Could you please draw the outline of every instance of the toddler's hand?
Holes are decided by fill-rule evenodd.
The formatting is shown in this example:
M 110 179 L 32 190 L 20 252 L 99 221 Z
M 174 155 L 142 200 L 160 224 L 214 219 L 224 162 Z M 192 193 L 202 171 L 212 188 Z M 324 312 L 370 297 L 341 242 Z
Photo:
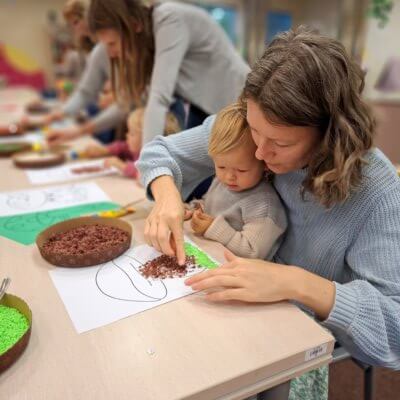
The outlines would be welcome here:
M 185 204 L 184 206 L 185 208 L 184 221 L 186 221 L 192 218 L 193 212 L 193 211 L 188 204 Z
M 209 215 L 204 213 L 201 209 L 196 209 L 193 213 L 191 221 L 191 226 L 194 232 L 200 235 L 204 235 L 204 234 L 207 230 L 214 220 L 214 218 L 213 217 Z

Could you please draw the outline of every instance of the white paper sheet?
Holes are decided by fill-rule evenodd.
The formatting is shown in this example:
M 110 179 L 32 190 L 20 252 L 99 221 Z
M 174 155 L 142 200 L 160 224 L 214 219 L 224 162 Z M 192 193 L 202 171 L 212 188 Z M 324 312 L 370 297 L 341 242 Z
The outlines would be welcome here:
M 110 175 L 118 173 L 117 169 L 113 167 L 97 172 L 90 172 L 74 173 L 72 170 L 87 167 L 98 167 L 102 168 L 104 164 L 104 160 L 92 160 L 90 161 L 78 162 L 65 165 L 41 169 L 27 169 L 25 170 L 29 180 L 33 184 L 46 184 L 51 183 L 72 181 L 90 178 L 95 178 L 101 176 Z
M 121 319 L 155 307 L 168 302 L 193 293 L 190 287 L 184 286 L 184 280 L 188 277 L 163 279 L 145 279 L 138 270 L 143 263 L 162 255 L 153 248 L 146 245 L 140 245 L 130 249 L 121 256 L 112 261 L 102 265 L 84 268 L 57 268 L 49 272 L 55 286 L 64 304 L 76 330 L 80 333 L 106 325 Z M 201 272 L 205 268 L 199 267 L 192 271 L 191 275 Z
M 35 132 L 29 133 L 22 135 L 10 136 L 4 137 L 0 137 L 0 144 L 28 142 L 33 144 L 34 143 L 42 143 L 44 140 L 42 133 L 39 131 L 40 132 Z
M 6 216 L 23 214 L 40 211 L 45 211 L 79 205 L 97 202 L 110 201 L 109 197 L 106 194 L 97 184 L 92 182 L 88 183 L 83 183 L 42 188 L 41 189 L 25 190 L 10 192 L 0 192 L 0 216 Z

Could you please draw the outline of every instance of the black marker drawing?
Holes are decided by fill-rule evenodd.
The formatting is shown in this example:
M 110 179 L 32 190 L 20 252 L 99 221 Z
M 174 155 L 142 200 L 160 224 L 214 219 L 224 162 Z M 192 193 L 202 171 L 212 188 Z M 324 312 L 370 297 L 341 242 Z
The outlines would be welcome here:
M 46 203 L 46 195 L 44 191 L 43 192 L 35 191 L 36 192 L 24 193 L 16 193 L 8 195 L 6 199 L 6 203 L 10 208 L 18 210 L 29 210 L 41 207 Z
M 143 264 L 135 262 L 122 263 L 115 260 L 101 266 L 96 273 L 96 284 L 99 290 L 105 295 L 113 299 L 132 302 L 157 302 L 167 297 L 168 291 L 162 280 L 152 282 L 143 277 L 137 269 Z M 107 278 L 111 272 L 118 280 L 118 287 L 115 286 L 115 281 Z
M 147 279 L 141 274 L 139 270 L 148 260 L 143 262 L 132 255 L 132 250 L 126 254 L 118 258 L 99 267 L 96 273 L 95 280 L 96 285 L 100 292 L 106 296 L 112 299 L 131 302 L 146 303 L 155 303 L 164 300 L 168 295 L 168 289 L 163 279 Z M 198 267 L 187 276 L 203 271 L 204 268 Z
M 66 187 L 52 188 L 27 192 L 18 192 L 7 195 L 5 202 L 8 207 L 20 211 L 25 211 L 36 210 L 46 205 L 46 204 L 63 203 L 64 206 L 73 203 L 85 201 L 87 198 L 87 191 L 85 187 L 70 186 Z

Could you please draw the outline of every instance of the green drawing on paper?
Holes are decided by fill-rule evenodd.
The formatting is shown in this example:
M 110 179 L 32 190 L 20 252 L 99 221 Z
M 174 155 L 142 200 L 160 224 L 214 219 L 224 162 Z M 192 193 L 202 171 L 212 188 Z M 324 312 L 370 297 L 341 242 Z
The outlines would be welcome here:
M 216 268 L 219 265 L 214 261 L 204 252 L 195 246 L 187 242 L 184 243 L 185 254 L 188 256 L 194 256 L 197 265 L 210 269 Z
M 59 209 L 47 211 L 43 211 L 4 217 L 0 217 L 0 235 L 22 244 L 28 245 L 34 243 L 37 235 L 39 233 L 46 228 L 56 223 L 69 219 L 89 214 L 107 210 L 119 208 L 118 204 L 110 202 L 96 202 L 98 203 L 93 203 L 75 206 Z

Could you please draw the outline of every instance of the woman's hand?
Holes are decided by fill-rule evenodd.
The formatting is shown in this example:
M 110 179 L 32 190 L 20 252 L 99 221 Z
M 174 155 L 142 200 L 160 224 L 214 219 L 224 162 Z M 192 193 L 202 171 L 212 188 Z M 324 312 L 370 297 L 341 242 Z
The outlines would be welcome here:
M 261 260 L 240 258 L 229 251 L 225 251 L 225 257 L 227 262 L 217 269 L 201 273 L 191 277 L 185 281 L 185 284 L 191 286 L 193 290 L 212 290 L 205 296 L 210 300 L 215 301 L 238 300 L 248 302 L 275 302 L 285 300 L 291 298 L 291 291 L 289 267 Z
M 87 158 L 97 158 L 104 157 L 110 155 L 110 153 L 107 147 L 96 145 L 90 145 L 85 148 L 84 153 Z
M 104 166 L 107 168 L 115 167 L 116 168 L 120 171 L 122 172 L 125 168 L 126 167 L 126 163 L 117 157 L 110 157 L 104 160 Z
M 155 204 L 146 221 L 144 232 L 146 242 L 162 253 L 171 256 L 176 256 L 180 265 L 184 264 L 185 258 L 183 232 L 183 224 L 185 213 L 185 209 L 180 195 L 171 176 L 162 176 L 151 182 L 151 189 L 155 200 Z
M 191 222 L 191 226 L 193 230 L 196 234 L 203 235 L 207 230 L 214 220 L 215 219 L 211 216 L 205 213 L 199 208 L 200 209 L 197 209 L 193 212 Z
M 205 296 L 212 301 L 237 300 L 247 302 L 263 302 L 267 303 L 285 300 L 295 300 L 303 304 L 315 312 L 316 316 L 322 320 L 327 318 L 333 308 L 336 290 L 333 282 L 298 267 L 279 264 L 266 261 L 237 257 L 228 251 L 224 251 L 227 262 L 217 269 L 200 273 L 187 279 L 184 284 L 191 286 L 193 290 L 201 290 L 212 291 Z

